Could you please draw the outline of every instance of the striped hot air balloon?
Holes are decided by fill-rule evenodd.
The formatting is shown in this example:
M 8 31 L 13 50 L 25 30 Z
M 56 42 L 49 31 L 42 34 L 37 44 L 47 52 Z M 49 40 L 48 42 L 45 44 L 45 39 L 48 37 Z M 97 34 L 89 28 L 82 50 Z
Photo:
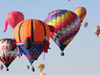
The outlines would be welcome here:
M 9 38 L 4 38 L 6 39 L 1 39 L 0 42 L 0 61 L 2 61 L 6 67 L 8 72 L 9 69 L 8 68 L 9 66 L 17 56 L 18 54 L 18 49 L 16 48 L 16 44 L 13 40 Z
M 42 71 L 45 67 L 46 66 L 42 63 L 37 65 L 38 69 L 42 72 Z
M 33 62 L 38 59 L 42 52 L 44 51 L 44 53 L 47 53 L 49 48 L 50 31 L 51 29 L 52 33 L 54 31 L 52 26 L 49 27 L 47 24 L 39 20 L 33 19 L 27 19 L 29 20 L 25 20 L 17 24 L 17 25 L 14 30 L 14 36 L 19 50 L 19 54 L 17 55 L 22 56 L 23 53 L 29 61 L 32 66 L 32 64 Z M 32 70 L 33 72 L 33 69 Z

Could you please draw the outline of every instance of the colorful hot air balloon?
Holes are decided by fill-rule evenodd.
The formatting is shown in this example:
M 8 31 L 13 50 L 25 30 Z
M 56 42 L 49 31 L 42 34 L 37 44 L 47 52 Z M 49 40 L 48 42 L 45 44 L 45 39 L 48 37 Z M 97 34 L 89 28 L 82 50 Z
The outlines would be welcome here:
M 45 73 L 41 73 L 40 75 L 47 75 Z
M 18 51 L 16 47 L 16 44 L 12 39 L 8 38 L 4 38 L 6 39 L 1 39 L 0 42 L 0 61 L 2 61 L 7 68 L 7 72 L 9 69 L 8 68 L 9 66 L 17 56 L 18 55 Z
M 1 63 L 0 66 L 0 70 L 3 70 L 4 67 Z
M 47 53 L 49 48 L 50 31 L 51 29 L 53 33 L 53 31 L 54 31 L 52 26 L 50 27 L 45 23 L 39 20 L 31 19 L 27 20 L 26 20 L 19 22 L 21 23 L 18 23 L 14 30 L 14 35 L 19 51 L 19 56 L 23 54 L 26 56 L 32 66 L 32 64 L 33 62 L 38 59 L 42 52 L 44 51 L 44 53 Z
M 100 33 L 100 29 L 99 26 L 96 26 L 94 30 L 94 32 L 97 36 L 97 38 Z
M 42 71 L 45 67 L 46 66 L 42 63 L 37 65 L 38 69 L 42 72 Z
M 84 22 L 82 23 L 85 28 L 88 26 L 88 22 Z
M 79 17 L 74 13 L 68 10 L 63 10 L 57 9 L 59 10 L 54 10 L 53 12 L 49 13 L 49 15 L 45 18 L 44 22 L 48 25 L 51 25 L 55 27 L 55 32 L 50 34 L 51 35 L 51 39 L 58 45 L 62 52 L 61 54 L 63 57 L 64 53 L 65 52 L 63 52 L 65 48 L 71 41 L 76 35 L 78 32 L 80 28 L 81 23 Z
M 77 7 L 75 10 L 76 15 L 77 14 L 81 21 L 82 22 L 86 16 L 87 12 L 85 8 L 83 7 Z
M 17 24 L 21 21 L 24 20 L 24 16 L 23 13 L 22 13 L 18 11 L 11 11 L 13 12 L 9 12 L 6 17 L 5 23 L 5 27 L 3 32 L 5 32 L 7 30 L 8 24 L 12 27 L 13 30 Z

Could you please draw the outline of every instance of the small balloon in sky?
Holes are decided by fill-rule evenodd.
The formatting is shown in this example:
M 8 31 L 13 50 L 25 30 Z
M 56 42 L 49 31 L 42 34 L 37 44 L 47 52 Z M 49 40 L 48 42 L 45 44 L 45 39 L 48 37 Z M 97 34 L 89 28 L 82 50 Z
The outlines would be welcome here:
M 82 24 L 84 27 L 85 29 L 88 25 L 88 22 L 83 22 Z
M 6 17 L 5 24 L 4 25 L 5 27 L 3 32 L 6 32 L 8 25 L 9 24 L 12 28 L 13 30 L 17 24 L 21 21 L 24 20 L 24 16 L 22 12 L 16 11 L 11 11 L 13 12 L 9 12 Z
M 45 67 L 46 66 L 42 63 L 41 63 L 37 65 L 38 69 L 42 72 L 42 71 Z
M 98 26 L 96 26 L 94 30 L 94 32 L 96 35 L 98 37 L 100 33 L 100 27 Z

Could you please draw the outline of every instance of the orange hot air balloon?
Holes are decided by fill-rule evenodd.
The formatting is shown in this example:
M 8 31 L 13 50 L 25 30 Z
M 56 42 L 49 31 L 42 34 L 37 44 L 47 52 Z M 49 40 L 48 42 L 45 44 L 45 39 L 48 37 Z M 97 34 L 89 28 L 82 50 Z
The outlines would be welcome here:
M 75 10 L 75 14 L 77 14 L 81 21 L 82 22 L 86 16 L 87 11 L 86 10 L 84 7 L 77 7 Z
M 42 52 L 44 51 L 44 53 L 47 53 L 49 48 L 49 42 L 50 36 L 50 32 L 51 32 L 55 31 L 52 29 L 54 29 L 51 25 L 50 27 L 45 23 L 39 20 L 33 19 L 27 19 L 29 20 L 24 20 L 17 24 L 14 30 L 14 35 L 19 51 L 18 57 L 19 55 L 19 57 L 22 56 L 23 53 L 29 61 L 31 65 L 32 65 L 34 61 L 38 59 Z M 32 67 L 31 71 L 35 71 L 34 67 Z

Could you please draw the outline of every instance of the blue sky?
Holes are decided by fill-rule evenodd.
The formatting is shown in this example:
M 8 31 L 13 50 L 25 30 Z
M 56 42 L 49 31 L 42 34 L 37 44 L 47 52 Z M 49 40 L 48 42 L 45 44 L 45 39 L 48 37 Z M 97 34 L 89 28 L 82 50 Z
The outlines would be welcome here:
M 99 9 L 100 5 L 100 1 L 98 0 L 71 0 L 69 3 L 68 0 L 0 0 L 0 39 L 5 38 L 13 38 L 13 30 L 9 25 L 7 31 L 4 33 L 3 34 L 4 24 L 6 17 L 7 13 L 8 13 L 12 11 L 19 11 L 23 13 L 25 17 L 25 19 L 38 19 L 43 21 L 48 14 L 50 12 L 57 9 L 64 9 L 69 10 L 74 12 L 75 9 L 80 6 L 84 7 L 87 9 L 87 13 L 86 17 L 83 22 L 87 21 L 89 25 L 87 25 L 89 26 L 85 29 L 82 25 L 77 35 L 76 36 L 65 49 L 65 56 L 63 57 L 60 56 L 60 52 L 61 52 L 57 45 L 50 39 L 50 45 L 51 49 L 49 51 L 45 56 L 45 60 L 43 59 L 44 55 L 44 54 L 41 55 L 38 60 L 33 63 L 34 66 L 36 71 L 35 72 L 31 72 L 31 70 L 27 70 L 27 65 L 30 65 L 28 61 L 24 55 L 20 60 L 18 57 L 14 60 L 14 61 L 9 67 L 10 71 L 8 72 L 4 71 L 7 69 L 5 67 L 3 71 L 0 71 L 0 75 L 39 75 L 40 73 L 40 72 L 37 67 L 38 64 L 40 63 L 44 63 L 46 67 L 44 67 L 46 68 L 42 71 L 48 75 L 100 75 L 100 36 L 96 37 L 97 36 L 93 33 L 94 27 L 100 24 L 100 14 L 99 16 L 100 11 Z

